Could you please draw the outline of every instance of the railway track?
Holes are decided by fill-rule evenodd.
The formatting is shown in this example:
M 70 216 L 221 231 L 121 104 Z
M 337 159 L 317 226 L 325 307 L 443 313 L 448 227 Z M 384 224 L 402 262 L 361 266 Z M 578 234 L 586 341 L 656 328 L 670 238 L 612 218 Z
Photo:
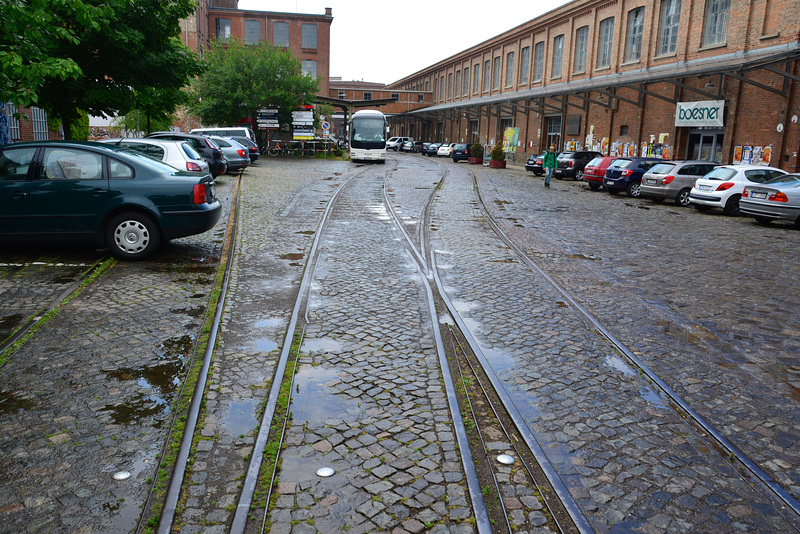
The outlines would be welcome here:
M 587 532 L 655 528 L 667 531 L 744 529 L 799 532 L 798 505 L 793 496 L 699 414 L 555 279 L 492 216 L 476 176 L 466 167 L 391 158 L 392 165 L 357 167 L 339 181 L 317 212 L 318 222 L 302 233 L 312 236 L 302 271 L 274 362 L 264 362 L 269 373 L 252 442 L 242 440 L 235 458 L 245 466 L 237 480 L 237 500 L 227 504 L 229 532 L 262 532 L 302 524 L 326 533 L 355 527 L 379 530 L 430 528 L 436 525 L 476 532 L 507 532 L 536 528 L 554 532 Z M 163 464 L 172 474 L 163 494 L 153 479 L 149 500 L 135 530 L 170 532 L 185 526 L 199 444 L 211 433 L 202 433 L 210 382 L 219 381 L 212 364 L 220 355 L 223 316 L 237 301 L 227 302 L 229 285 L 241 267 L 241 211 L 232 208 L 222 263 L 225 267 L 190 408 L 172 432 L 183 436 L 174 463 Z M 109 267 L 100 262 L 75 266 L 56 288 L 14 321 L 0 354 L 17 346 L 27 330 L 33 336 L 50 312 L 74 299 Z M 32 274 L 43 267 L 33 263 L 8 268 Z M 238 187 L 232 205 L 239 206 Z

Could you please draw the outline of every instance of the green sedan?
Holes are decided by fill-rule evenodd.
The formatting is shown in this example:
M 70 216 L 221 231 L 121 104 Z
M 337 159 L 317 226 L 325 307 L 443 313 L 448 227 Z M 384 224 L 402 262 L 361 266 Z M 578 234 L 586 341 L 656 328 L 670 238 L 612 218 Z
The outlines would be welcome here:
M 221 215 L 221 204 L 215 195 L 212 175 L 185 172 L 135 152 L 98 143 L 59 141 L 41 141 L 0 146 L 0 241 L 31 242 L 47 240 L 66 241 L 92 241 L 108 247 L 114 256 L 127 260 L 141 260 L 155 253 L 162 241 L 202 233 L 214 227 Z

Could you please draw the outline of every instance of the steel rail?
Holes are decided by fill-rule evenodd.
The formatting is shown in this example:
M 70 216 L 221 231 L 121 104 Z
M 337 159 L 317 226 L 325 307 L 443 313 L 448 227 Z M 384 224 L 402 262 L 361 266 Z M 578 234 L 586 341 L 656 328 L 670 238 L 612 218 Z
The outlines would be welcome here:
M 414 263 L 420 275 L 420 279 L 426 292 L 437 353 L 444 382 L 448 404 L 452 417 L 456 438 L 461 454 L 462 462 L 479 534 L 490 534 L 492 529 L 473 459 L 468 437 L 459 405 L 452 376 L 449 367 L 439 324 L 433 291 L 429 282 L 426 262 L 420 263 L 421 256 L 388 199 L 388 194 L 386 188 L 386 179 L 384 179 L 383 188 L 384 202 L 396 226 L 402 234 L 409 248 L 409 252 L 417 259 Z M 434 199 L 432 194 L 428 200 Z
M 510 445 L 516 453 L 520 461 L 525 468 L 538 491 L 544 501 L 546 507 L 561 533 L 567 532 L 565 528 L 559 521 L 547 497 L 547 493 L 537 481 L 530 467 L 519 450 L 503 422 L 494 405 L 483 382 L 474 367 L 470 359 L 467 357 L 462 345 L 450 328 L 455 343 L 457 343 L 460 349 L 465 355 L 465 359 L 477 381 L 483 394 L 495 417 L 502 431 L 507 438 Z
M 523 439 L 550 482 L 556 494 L 575 524 L 576 528 L 583 534 L 594 533 L 593 529 L 541 447 L 520 413 L 514 404 L 501 379 L 497 376 L 474 336 L 445 291 L 444 285 L 439 276 L 435 254 L 431 254 L 432 272 L 441 298 L 485 372 L 492 385 L 505 407 Z
M 628 365 L 632 364 L 643 373 L 673 402 L 688 415 L 687 419 L 716 441 L 723 448 L 737 459 L 767 488 L 773 492 L 774 496 L 798 517 L 791 518 L 784 514 L 782 510 L 776 510 L 800 533 L 800 503 L 795 498 L 709 422 L 685 401 L 607 328 L 531 259 L 505 234 L 488 211 L 481 195 L 477 180 L 473 173 L 474 186 L 481 208 L 488 223 L 501 240 L 519 256 L 526 265 L 541 275 L 582 318 L 591 325 L 610 343 L 628 359 Z M 759 488 L 751 483 L 748 477 L 742 478 L 760 494 Z
M 229 222 L 230 231 L 226 239 L 228 246 L 228 252 L 225 272 L 216 305 L 215 314 L 212 323 L 202 363 L 188 411 L 181 441 L 162 510 L 156 530 L 160 534 L 169 534 L 172 528 L 188 463 L 192 450 L 192 444 L 198 421 L 206 386 L 213 353 L 215 347 L 228 289 L 234 254 L 236 237 L 238 233 L 239 197 L 242 175 L 241 170 L 238 174 L 234 195 L 233 208 Z
M 264 449 L 268 441 L 270 426 L 277 404 L 291 349 L 292 342 L 301 312 L 308 297 L 311 285 L 311 278 L 315 269 L 318 255 L 319 243 L 323 231 L 329 220 L 330 214 L 340 194 L 354 179 L 365 171 L 361 171 L 350 178 L 340 186 L 328 202 L 309 252 L 309 262 L 306 266 L 298 291 L 298 296 L 295 302 L 287 329 L 265 409 L 263 413 L 257 436 L 254 445 L 247 472 L 245 476 L 231 527 L 230 534 L 242 534 L 245 530 L 263 458 Z

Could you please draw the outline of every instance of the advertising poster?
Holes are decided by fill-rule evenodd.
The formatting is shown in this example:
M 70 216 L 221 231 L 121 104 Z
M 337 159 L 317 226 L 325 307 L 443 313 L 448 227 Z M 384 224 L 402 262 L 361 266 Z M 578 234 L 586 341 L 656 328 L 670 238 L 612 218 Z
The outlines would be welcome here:
M 771 154 L 773 147 L 773 145 L 769 145 L 765 147 L 764 147 L 762 152 L 761 163 L 763 165 L 770 165 L 771 159 Z
M 742 155 L 742 159 L 741 163 L 744 164 L 750 164 L 751 162 L 752 148 L 751 146 L 744 146 L 743 148 Z
M 519 134 L 519 130 L 518 126 L 513 128 L 506 128 L 504 132 L 503 146 L 504 152 L 509 153 L 515 153 L 517 145 Z
M 743 146 L 735 146 L 734 149 L 733 155 L 732 164 L 737 165 L 742 163 L 743 151 Z

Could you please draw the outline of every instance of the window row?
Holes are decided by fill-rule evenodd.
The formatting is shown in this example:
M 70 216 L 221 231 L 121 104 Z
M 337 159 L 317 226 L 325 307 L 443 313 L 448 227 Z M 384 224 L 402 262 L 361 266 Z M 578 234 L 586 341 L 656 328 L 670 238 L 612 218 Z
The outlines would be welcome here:
M 262 33 L 261 30 L 262 20 L 244 19 L 244 44 L 256 44 L 260 42 Z M 273 24 L 273 46 L 289 47 L 290 27 L 289 22 L 274 21 Z M 301 26 L 301 48 L 317 49 L 317 24 L 303 23 Z M 223 18 L 217 18 L 215 22 L 215 34 L 217 39 L 222 40 L 226 40 L 230 39 L 232 35 L 231 24 L 231 19 Z
M 514 87 L 516 70 L 515 51 L 510 51 L 504 58 L 498 56 L 480 63 L 464 68 L 455 72 L 439 78 L 438 97 L 440 101 L 470 94 L 470 83 L 472 94 L 487 92 L 500 89 L 502 64 L 505 60 L 505 88 Z M 677 51 L 678 35 L 681 11 L 681 0 L 662 0 L 656 3 L 659 9 L 656 48 L 656 57 L 674 55 Z M 706 0 L 701 42 L 701 48 L 726 44 L 731 0 Z M 630 9 L 626 16 L 626 31 L 623 43 L 622 63 L 640 62 L 644 36 L 645 6 Z M 609 17 L 600 21 L 597 32 L 596 69 L 611 68 L 615 26 L 615 17 Z M 573 41 L 573 74 L 583 74 L 587 72 L 590 27 L 586 25 L 576 29 Z M 553 37 L 548 55 L 550 59 L 550 79 L 557 79 L 563 76 L 565 35 L 560 34 Z M 545 69 L 545 41 L 539 41 L 533 46 L 531 82 L 535 83 L 543 81 Z M 521 49 L 518 70 L 518 84 L 529 84 L 529 70 L 531 63 L 531 48 L 527 46 Z

